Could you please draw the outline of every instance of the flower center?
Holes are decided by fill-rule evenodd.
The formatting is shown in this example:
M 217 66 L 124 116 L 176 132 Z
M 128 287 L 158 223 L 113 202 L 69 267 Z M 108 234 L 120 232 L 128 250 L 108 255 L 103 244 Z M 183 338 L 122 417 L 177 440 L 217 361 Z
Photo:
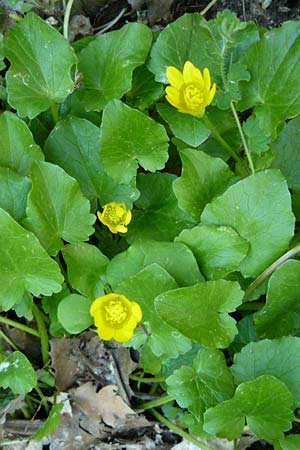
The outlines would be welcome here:
M 188 84 L 183 87 L 183 97 L 185 102 L 190 108 L 195 109 L 199 108 L 203 103 L 204 99 L 203 94 L 204 94 L 203 89 L 201 89 L 195 84 Z
M 126 319 L 127 315 L 127 308 L 125 307 L 124 306 L 120 300 L 111 300 L 105 308 L 105 317 L 106 321 L 110 323 L 112 325 L 120 325 Z
M 124 216 L 127 214 L 121 206 L 114 207 L 110 205 L 108 205 L 104 212 L 104 216 L 107 221 L 116 225 L 121 224 L 124 220 Z

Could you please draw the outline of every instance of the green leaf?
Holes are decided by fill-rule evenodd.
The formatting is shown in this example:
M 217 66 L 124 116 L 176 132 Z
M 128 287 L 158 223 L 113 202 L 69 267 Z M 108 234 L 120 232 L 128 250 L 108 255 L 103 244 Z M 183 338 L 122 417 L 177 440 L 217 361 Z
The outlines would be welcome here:
M 70 294 L 70 291 L 66 284 L 64 283 L 60 292 L 51 296 L 42 298 L 42 305 L 45 312 L 49 315 L 50 319 L 50 324 L 49 328 L 51 335 L 57 337 L 66 335 L 66 332 L 62 325 L 59 321 L 57 315 L 57 311 L 59 303 L 67 296 Z
M 286 436 L 282 439 L 280 439 L 279 444 L 280 446 L 277 447 L 275 443 L 275 445 L 274 450 L 298 450 L 300 447 L 300 436 L 291 434 Z
M 32 134 L 26 124 L 13 113 L 7 111 L 0 115 L 0 165 L 14 170 L 21 175 L 28 175 L 32 163 L 36 160 L 43 160 L 44 156 L 39 146 L 36 145 L 33 139 Z
M 265 152 L 269 149 L 270 136 L 266 136 L 265 132 L 261 129 L 257 117 L 251 116 L 243 124 L 243 130 L 246 136 L 247 142 L 250 152 L 254 155 L 259 155 Z
M 291 21 L 284 24 L 279 28 L 268 31 L 262 36 L 260 40 L 248 48 L 241 60 L 242 63 L 246 64 L 251 75 L 251 80 L 248 82 L 241 82 L 241 87 L 242 99 L 239 105 L 239 110 L 245 110 L 254 107 L 254 111 L 262 129 L 268 134 L 275 135 L 278 124 L 282 121 L 295 116 L 300 112 L 300 104 L 298 80 L 298 76 L 300 68 L 300 56 L 298 51 L 300 39 L 300 23 L 296 21 Z M 263 64 L 264 70 L 260 70 Z
M 291 208 L 291 200 L 285 179 L 278 170 L 266 170 L 252 175 L 231 186 L 225 193 L 206 206 L 201 217 L 204 223 L 231 226 L 239 235 L 250 243 L 250 250 L 240 265 L 240 269 L 244 277 L 255 277 L 287 250 L 289 242 L 294 232 L 294 218 Z
M 232 342 L 234 337 L 237 333 L 236 322 L 228 313 L 234 311 L 242 302 L 243 294 L 238 283 L 224 280 L 217 280 L 198 283 L 193 286 L 176 289 L 162 294 L 155 298 L 155 306 L 158 314 L 163 320 L 189 338 L 205 346 L 221 348 L 225 348 Z
M 240 353 L 236 354 L 234 358 L 234 363 L 231 368 L 236 384 L 252 380 L 264 374 L 273 375 L 286 385 L 293 395 L 295 402 L 299 408 L 300 402 L 300 387 L 299 383 L 300 375 L 300 338 L 296 337 L 283 337 L 285 338 L 270 340 L 266 339 L 258 342 L 251 342 L 242 349 Z
M 162 84 L 155 81 L 153 74 L 149 71 L 145 65 L 144 65 L 134 70 L 133 75 L 132 81 L 132 85 L 130 90 L 126 96 L 126 103 L 135 108 L 142 110 L 142 111 L 148 108 L 162 95 L 163 89 Z
M 237 271 L 240 263 L 246 255 L 250 246 L 247 241 L 239 236 L 232 228 L 224 226 L 206 225 L 201 225 L 188 230 L 183 230 L 175 241 L 182 242 L 190 248 L 195 256 L 201 271 L 207 279 L 219 279 L 232 272 Z
M 255 326 L 254 328 L 253 314 L 249 314 L 244 317 L 237 323 L 238 333 L 235 337 L 234 341 L 231 345 L 231 349 L 234 353 L 240 351 L 244 346 L 250 342 L 258 341 L 259 340 L 256 333 Z
M 104 276 L 108 262 L 109 262 L 108 258 L 104 255 L 101 252 L 96 246 L 80 242 L 81 243 L 71 244 L 66 246 L 62 249 L 62 253 L 67 266 L 68 278 L 73 288 L 77 289 L 82 294 L 92 299 L 104 294 Z
M 238 102 L 241 98 L 239 86 L 239 81 L 249 81 L 250 75 L 245 64 L 244 65 L 238 62 L 230 65 L 226 76 L 223 90 L 217 90 L 214 102 L 221 109 L 230 109 L 231 105 L 231 102 Z
M 154 305 L 154 298 L 163 292 L 168 291 L 177 287 L 176 283 L 169 273 L 157 264 L 152 264 L 133 276 L 126 279 L 117 286 L 116 291 L 125 295 L 126 297 L 139 303 L 142 309 L 143 315 L 143 323 L 148 332 L 148 343 L 154 355 L 158 357 L 162 360 L 174 357 L 189 350 L 191 347 L 190 341 L 171 326 L 161 320 L 156 311 Z
M 0 363 L 0 386 L 5 389 L 10 388 L 14 394 L 18 394 L 30 392 L 37 384 L 37 378 L 34 369 L 25 355 L 19 351 L 15 351 L 2 361 Z
M 110 32 L 102 35 L 93 40 L 87 47 L 80 52 L 79 57 L 79 70 L 83 76 L 83 82 L 82 99 L 85 104 L 87 110 L 102 110 L 109 101 L 116 98 L 120 98 L 131 88 L 132 73 L 135 68 L 143 64 L 150 48 L 152 40 L 152 34 L 150 29 L 141 23 L 128 23 L 119 30 Z
M 271 276 L 268 285 L 266 303 L 262 309 L 256 313 L 254 318 L 255 326 L 259 336 L 273 338 L 293 334 L 294 330 L 293 315 L 295 309 L 299 311 L 300 297 L 300 261 L 290 260 L 284 263 L 276 269 Z
M 190 250 L 184 244 L 169 242 L 159 242 L 152 240 L 137 240 L 124 252 L 115 256 L 108 265 L 107 270 L 107 279 L 113 290 L 117 284 L 129 277 L 135 274 L 147 266 L 153 263 L 157 263 L 167 271 L 175 280 L 179 286 L 190 286 L 204 279 L 200 272 L 195 258 Z
M 50 163 L 42 162 L 32 164 L 30 175 L 32 182 L 32 188 L 28 198 L 26 226 L 37 235 L 40 241 L 50 255 L 55 255 L 64 245 L 62 239 L 68 242 L 73 243 L 86 240 L 94 231 L 92 225 L 95 220 L 95 216 L 90 213 L 90 205 L 88 200 L 82 195 L 77 182 L 59 167 Z
M 226 364 L 225 358 L 222 352 L 216 349 L 201 349 L 195 359 L 192 367 L 183 366 L 166 379 L 168 393 L 175 396 L 176 402 L 183 408 L 187 408 L 196 418 L 203 425 L 203 414 L 207 408 L 214 406 L 223 401 L 231 398 L 234 393 L 234 386 L 231 373 Z
M 136 199 L 138 195 L 136 189 L 128 185 L 119 184 L 110 177 L 103 169 L 100 159 L 100 129 L 89 121 L 75 117 L 68 117 L 58 122 L 46 141 L 44 149 L 47 159 L 51 162 L 59 165 L 70 175 L 76 178 L 84 195 L 91 199 L 99 198 L 102 205 L 114 200 L 120 202 L 125 201 L 128 206 L 132 206 L 132 202 Z
M 157 104 L 157 110 L 159 114 L 163 119 L 170 127 L 175 137 L 176 137 L 192 147 L 197 147 L 200 145 L 210 136 L 211 132 L 207 127 L 202 120 L 194 116 L 178 112 L 175 108 L 168 104 Z
M 277 138 L 272 144 L 272 150 L 275 155 L 275 157 L 272 163 L 272 167 L 280 169 L 287 180 L 289 187 L 300 193 L 300 150 L 299 146 L 300 134 L 300 117 L 297 117 L 286 124 L 284 128 Z
M 44 437 L 49 435 L 54 432 L 59 425 L 61 421 L 61 412 L 63 408 L 63 403 L 58 403 L 53 405 L 49 414 L 49 415 L 43 424 L 31 437 L 32 440 L 40 440 Z
M 163 29 L 158 38 L 152 47 L 149 68 L 155 75 L 156 80 L 165 84 L 169 82 L 166 77 L 166 70 L 167 66 L 174 66 L 181 70 L 187 60 L 191 61 L 194 65 L 202 70 L 204 67 L 208 67 L 212 75 L 213 81 L 217 81 L 214 77 L 220 78 L 219 73 L 222 59 L 219 53 L 215 38 L 206 21 L 199 13 L 193 14 L 185 14 Z M 201 51 L 199 51 L 199 43 L 201 43 Z
M 4 44 L 5 56 L 9 59 L 11 64 L 6 76 L 7 81 L 8 99 L 11 106 L 16 109 L 21 117 L 29 116 L 30 120 L 40 113 L 50 108 L 51 102 L 62 103 L 69 94 L 73 91 L 74 85 L 70 75 L 71 68 L 76 62 L 76 57 L 70 45 L 57 30 L 50 26 L 36 14 L 28 13 L 23 20 L 13 27 L 8 29 L 5 35 Z
M 135 203 L 136 208 L 133 212 L 133 219 L 129 226 L 126 237 L 129 242 L 138 239 L 151 239 L 159 241 L 166 241 L 173 240 L 182 229 L 191 227 L 195 223 L 189 216 L 178 207 L 178 203 L 172 189 L 172 183 L 176 176 L 169 173 L 161 173 L 157 172 L 153 174 L 138 174 L 137 179 L 137 187 L 141 194 L 139 198 Z
M 223 402 L 214 407 L 207 410 L 204 416 L 205 421 L 204 425 L 204 429 L 209 433 L 232 440 L 238 437 L 243 431 L 246 416 L 247 424 L 251 431 L 259 438 L 270 440 L 275 440 L 283 437 L 283 432 L 288 430 L 292 427 L 293 413 L 293 399 L 291 394 L 287 387 L 276 378 L 269 375 L 264 375 L 254 380 L 240 384 L 237 389 L 233 398 Z
M 31 183 L 29 178 L 20 175 L 14 171 L 4 167 L 0 167 L 0 207 L 6 211 L 17 221 L 19 221 L 25 217 L 25 213 L 27 201 L 27 197 L 31 187 Z
M 5 56 L 4 54 L 3 45 L 3 36 L 1 32 L 0 34 L 0 70 L 2 71 L 6 66 L 3 60 Z
M 233 174 L 225 162 L 218 158 L 213 158 L 203 152 L 192 149 L 185 149 L 180 152 L 180 156 L 183 164 L 182 175 L 173 182 L 173 189 L 178 201 L 179 207 L 189 214 L 198 222 L 201 214 L 206 204 L 211 202 L 213 198 L 223 193 L 228 186 L 233 176 Z
M 57 314 L 58 319 L 67 332 L 73 334 L 77 334 L 81 332 L 93 324 L 93 319 L 89 313 L 89 310 L 92 302 L 89 298 L 76 294 L 71 294 L 63 299 L 58 305 Z
M 153 172 L 157 170 L 163 169 L 168 157 L 168 137 L 164 127 L 139 111 L 131 108 L 116 99 L 107 105 L 103 113 L 103 118 L 101 128 L 102 133 L 101 138 L 101 160 L 104 168 L 108 174 L 118 182 L 128 184 L 136 174 L 139 164 L 146 170 Z
M 1 290 L 0 303 L 3 310 L 8 310 L 14 305 L 21 302 L 23 297 L 26 292 L 30 292 L 35 296 L 43 295 L 50 296 L 52 293 L 60 291 L 63 278 L 56 262 L 52 260 L 41 246 L 37 238 L 31 233 L 23 228 L 16 222 L 11 217 L 8 213 L 0 208 L 0 263 L 1 267 L 0 276 L 0 282 Z
M 160 34 L 151 51 L 150 70 L 156 75 L 156 80 L 167 83 L 166 72 L 166 67 L 172 65 L 182 70 L 184 63 L 188 60 L 201 70 L 205 67 L 209 68 L 213 82 L 217 83 L 219 88 L 226 79 L 226 90 L 237 99 L 239 80 L 249 76 L 239 62 L 237 68 L 235 65 L 240 56 L 250 44 L 259 38 L 257 27 L 252 23 L 241 22 L 234 14 L 228 11 L 221 11 L 215 20 L 206 21 L 200 14 L 186 14 L 167 26 Z
M 156 374 L 160 372 L 161 367 L 161 363 L 160 359 L 156 356 L 154 354 L 151 349 L 151 344 L 147 343 L 142 346 L 142 347 L 139 351 L 139 366 L 143 368 L 145 372 Z

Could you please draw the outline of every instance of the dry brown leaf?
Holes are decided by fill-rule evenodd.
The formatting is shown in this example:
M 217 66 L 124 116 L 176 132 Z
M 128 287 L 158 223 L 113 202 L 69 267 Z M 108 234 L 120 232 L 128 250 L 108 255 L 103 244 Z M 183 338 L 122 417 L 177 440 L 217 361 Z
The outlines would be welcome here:
M 72 396 L 73 400 L 84 413 L 87 416 L 91 419 L 97 421 L 103 421 L 107 426 L 117 429 L 122 428 L 136 428 L 150 426 L 149 422 L 142 416 L 138 414 L 128 406 L 118 393 L 118 389 L 116 385 L 109 385 L 104 387 L 96 394 L 96 389 L 89 381 L 75 390 Z
M 114 385 L 110 385 L 103 387 L 97 394 L 95 387 L 89 382 L 76 389 L 73 395 L 73 399 L 84 413 L 91 419 L 101 421 L 114 428 L 121 424 L 125 424 L 127 419 L 127 414 L 132 414 L 137 415 L 124 401 L 118 394 L 118 388 Z
M 66 338 L 52 338 L 50 342 L 51 344 L 51 349 L 50 354 L 52 362 L 52 366 L 55 371 L 55 384 L 58 391 L 65 391 L 73 385 L 80 370 L 77 364 L 76 359 L 72 354 L 72 344 L 70 339 Z

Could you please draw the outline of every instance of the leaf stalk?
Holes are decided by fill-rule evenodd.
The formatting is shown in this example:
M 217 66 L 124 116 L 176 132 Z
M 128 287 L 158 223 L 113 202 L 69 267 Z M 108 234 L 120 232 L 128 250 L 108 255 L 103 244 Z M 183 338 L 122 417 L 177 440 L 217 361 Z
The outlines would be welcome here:
M 171 430 L 177 434 L 181 437 L 186 440 L 203 450 L 212 450 L 212 448 L 207 446 L 203 443 L 199 441 L 191 435 L 170 421 L 159 413 L 154 409 L 150 409 L 149 412 L 158 420 L 165 425 Z
M 41 349 L 43 364 L 47 366 L 49 359 L 48 348 L 49 350 L 49 341 L 46 327 L 44 322 L 43 317 L 39 309 L 35 303 L 33 303 L 32 310 L 34 316 L 38 327 L 39 335 L 41 343 Z
M 255 171 L 253 163 L 251 156 L 245 137 L 239 120 L 233 101 L 231 101 L 231 109 L 237 125 L 242 141 L 244 148 L 248 161 L 250 169 L 253 175 L 255 172 Z
M 21 330 L 25 332 L 34 336 L 39 337 L 39 333 L 37 330 L 27 326 L 19 323 L 15 321 L 2 316 L 0 316 L 0 323 L 4 323 L 5 324 Z

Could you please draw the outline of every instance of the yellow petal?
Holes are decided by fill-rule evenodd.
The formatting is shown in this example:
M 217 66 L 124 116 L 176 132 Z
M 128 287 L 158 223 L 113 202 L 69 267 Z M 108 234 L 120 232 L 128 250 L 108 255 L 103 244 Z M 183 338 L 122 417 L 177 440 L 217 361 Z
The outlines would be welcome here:
M 115 234 L 118 233 L 120 225 L 110 224 L 112 223 L 106 223 L 103 221 L 104 224 L 108 227 L 111 232 Z
M 104 326 L 100 326 L 102 327 L 98 327 L 97 330 L 99 337 L 104 340 L 109 340 L 113 338 L 114 330 L 111 328 Z
M 126 327 L 121 328 L 119 329 L 115 329 L 113 334 L 113 338 L 118 342 L 125 342 L 131 339 L 133 335 L 134 331 L 134 328 L 130 328 L 126 326 Z
M 98 297 L 100 298 L 95 299 L 91 305 L 90 308 L 90 315 L 93 316 L 96 314 L 101 306 L 102 302 L 102 297 Z
M 102 221 L 103 213 L 102 213 L 98 211 L 97 214 L 98 219 L 101 221 Z
M 183 83 L 183 77 L 182 73 L 175 67 L 173 66 L 168 66 L 166 71 L 166 75 L 170 84 L 177 89 L 180 89 Z
M 205 86 L 206 89 L 209 90 L 211 85 L 211 79 L 209 70 L 206 68 L 204 68 L 203 73 L 204 82 Z
M 142 310 L 139 304 L 133 301 L 131 302 L 132 312 L 137 322 L 140 322 L 142 319 Z
M 132 218 L 132 214 L 130 210 L 128 210 L 126 214 L 125 221 L 124 220 L 125 225 L 128 225 L 130 222 Z
M 184 83 L 188 84 L 192 83 L 199 84 L 202 88 L 204 84 L 204 83 L 202 75 L 200 70 L 193 65 L 189 60 L 185 64 L 183 69 L 183 73 Z
M 177 108 L 179 107 L 180 101 L 179 91 L 175 88 L 170 86 L 166 88 L 166 98 L 169 103 L 173 106 Z
M 128 231 L 128 228 L 121 224 L 120 224 L 115 227 L 116 231 L 114 231 L 110 230 L 114 233 L 118 233 L 116 232 L 125 233 Z
M 209 93 L 209 95 L 207 101 L 207 105 L 210 105 L 215 95 L 216 89 L 216 84 L 214 83 Z

